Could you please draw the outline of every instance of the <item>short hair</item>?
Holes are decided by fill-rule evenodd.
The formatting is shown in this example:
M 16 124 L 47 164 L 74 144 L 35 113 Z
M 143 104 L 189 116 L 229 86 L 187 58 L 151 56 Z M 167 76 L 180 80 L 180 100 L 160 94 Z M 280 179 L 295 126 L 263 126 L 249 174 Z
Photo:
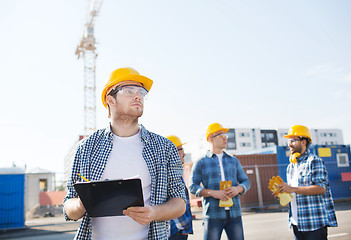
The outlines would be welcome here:
M 310 139 L 305 137 L 300 137 L 301 140 L 306 140 L 306 148 L 308 148 L 311 143 Z

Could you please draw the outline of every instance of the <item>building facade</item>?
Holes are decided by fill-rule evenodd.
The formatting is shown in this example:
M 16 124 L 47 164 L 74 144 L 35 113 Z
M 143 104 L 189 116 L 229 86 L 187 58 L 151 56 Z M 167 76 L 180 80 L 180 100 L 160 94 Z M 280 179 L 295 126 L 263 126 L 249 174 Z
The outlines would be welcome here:
M 40 192 L 48 192 L 55 191 L 55 173 L 44 169 L 38 168 L 32 170 L 27 172 L 25 176 L 25 210 L 28 211 L 40 205 Z
M 275 146 L 287 146 L 288 142 L 283 136 L 288 134 L 289 129 L 271 129 L 249 128 L 231 128 L 228 132 L 227 152 L 231 154 L 248 154 L 256 152 L 261 150 L 263 152 L 270 149 L 275 149 Z M 342 130 L 338 129 L 310 129 L 312 140 L 314 145 L 344 145 Z

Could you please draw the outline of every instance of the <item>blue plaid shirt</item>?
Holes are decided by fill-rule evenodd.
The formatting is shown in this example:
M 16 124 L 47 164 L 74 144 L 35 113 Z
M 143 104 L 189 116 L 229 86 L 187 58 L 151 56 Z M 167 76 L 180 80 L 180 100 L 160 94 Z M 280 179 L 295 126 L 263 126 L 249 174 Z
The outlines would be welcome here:
M 141 140 L 144 145 L 142 155 L 145 160 L 151 176 L 151 188 L 150 205 L 157 205 L 162 204 L 173 198 L 182 198 L 186 201 L 185 190 L 185 185 L 181 178 L 183 171 L 182 165 L 177 150 L 172 142 L 168 139 L 148 131 L 141 125 Z M 67 183 L 67 187 L 68 191 L 64 200 L 64 202 L 72 198 L 77 198 L 78 196 L 73 186 L 74 183 L 81 181 L 78 175 L 80 173 L 91 181 L 96 180 L 100 180 L 107 162 L 108 158 L 113 146 L 113 135 L 110 126 L 105 129 L 98 130 L 90 136 L 82 141 L 77 150 L 73 164 L 71 176 Z M 168 238 L 168 221 L 152 221 L 149 225 L 148 239 L 159 240 Z M 90 240 L 92 235 L 92 227 L 91 218 L 85 213 L 76 235 L 74 239 Z M 70 220 L 66 215 L 64 210 L 66 220 Z
M 218 156 L 208 151 L 207 155 L 196 162 L 192 170 L 190 180 L 190 192 L 199 198 L 200 193 L 203 189 L 220 190 L 221 173 Z M 242 186 L 244 189 L 243 195 L 250 187 L 250 182 L 238 159 L 223 152 L 222 163 L 226 182 L 227 181 L 232 180 L 232 186 Z M 205 218 L 216 219 L 226 219 L 225 207 L 219 207 L 219 200 L 212 197 L 202 197 L 203 214 Z M 238 195 L 232 198 L 234 204 L 229 209 L 231 218 L 241 216 L 241 206 L 239 197 Z M 199 185 L 202 183 L 203 187 Z
M 325 226 L 336 227 L 337 223 L 333 201 L 328 179 L 328 173 L 322 159 L 306 150 L 306 151 L 297 161 L 297 170 L 299 173 L 298 182 L 298 186 L 306 186 L 317 185 L 326 189 L 325 194 L 315 195 L 306 195 L 296 194 L 298 222 L 298 231 L 313 231 Z M 290 186 L 294 173 L 294 164 L 290 163 L 287 168 L 287 181 Z M 290 218 L 292 214 L 291 210 L 291 206 L 289 203 L 289 227 L 292 224 Z
M 170 236 L 171 236 L 179 232 L 184 233 L 191 234 L 193 233 L 192 220 L 192 214 L 191 209 L 189 195 L 187 187 L 185 190 L 187 202 L 186 200 L 186 211 L 181 217 L 171 220 L 170 221 Z

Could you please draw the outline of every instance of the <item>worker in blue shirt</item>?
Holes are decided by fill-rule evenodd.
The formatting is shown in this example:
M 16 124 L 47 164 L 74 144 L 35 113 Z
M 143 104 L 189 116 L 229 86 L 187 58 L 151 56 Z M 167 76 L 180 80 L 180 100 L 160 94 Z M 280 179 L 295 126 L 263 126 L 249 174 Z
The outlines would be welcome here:
M 169 240 L 184 240 L 188 239 L 188 235 L 193 233 L 192 219 L 192 215 L 189 196 L 188 190 L 185 186 L 186 201 L 187 199 L 186 206 L 186 212 L 181 216 L 175 219 L 171 220 L 170 221 L 170 235 Z M 184 166 L 184 161 L 185 153 L 183 147 L 184 143 L 181 142 L 180 138 L 174 135 L 170 135 L 166 137 L 173 142 L 177 149 L 182 163 Z
M 278 186 L 278 190 L 276 194 L 284 192 L 293 194 L 293 200 L 289 204 L 289 225 L 293 228 L 294 234 L 296 240 L 323 240 L 327 239 L 327 227 L 336 227 L 337 223 L 334 205 L 328 178 L 328 173 L 323 160 L 309 151 L 308 147 L 312 142 L 311 134 L 307 127 L 300 125 L 294 125 L 284 137 L 289 139 L 288 145 L 291 153 L 290 162 L 287 168 L 287 183 L 283 183 Z
M 239 195 L 245 193 L 250 187 L 250 183 L 248 178 L 239 161 L 236 157 L 231 156 L 224 151 L 227 145 L 227 134 L 228 128 L 223 128 L 221 124 L 217 123 L 213 123 L 207 128 L 206 135 L 207 140 L 210 144 L 210 151 L 202 158 L 195 163 L 191 173 L 189 189 L 191 193 L 198 197 L 202 196 L 204 237 L 205 240 L 219 240 L 224 229 L 229 240 L 243 240 L 244 238 Z M 231 181 L 232 186 L 226 189 L 221 190 L 221 181 Z M 232 199 L 233 205 L 225 207 L 220 206 L 220 201 L 227 201 Z

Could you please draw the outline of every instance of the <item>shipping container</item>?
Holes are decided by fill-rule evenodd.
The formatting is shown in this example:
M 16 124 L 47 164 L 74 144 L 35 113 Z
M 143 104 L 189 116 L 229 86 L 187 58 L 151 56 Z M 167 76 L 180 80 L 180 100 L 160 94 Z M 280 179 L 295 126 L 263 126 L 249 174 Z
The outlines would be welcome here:
M 278 172 L 279 176 L 283 179 L 284 182 L 287 182 L 286 173 L 286 169 L 289 163 L 289 161 L 290 151 L 288 146 L 277 146 L 277 162 Z
M 333 197 L 333 199 L 346 199 L 351 198 L 351 178 L 350 149 L 350 145 L 311 145 L 310 148 L 311 152 L 317 155 L 322 158 L 326 166 L 328 173 L 329 181 Z M 277 154 L 278 170 L 279 174 L 286 183 L 286 168 L 289 162 L 290 151 L 288 147 L 277 147 Z
M 342 199 L 351 198 L 351 180 L 346 179 L 341 176 L 346 175 L 351 175 L 350 156 L 350 145 L 314 145 L 314 153 L 322 158 L 327 168 L 330 185 L 332 191 L 333 199 Z
M 276 204 L 279 202 L 273 197 L 272 192 L 268 189 L 268 185 L 269 181 L 272 177 L 278 175 L 277 161 L 276 154 L 252 154 L 250 155 L 236 155 L 244 169 L 250 181 L 250 189 L 245 194 L 240 196 L 241 202 L 242 207 L 261 207 Z
M 1 168 L 0 171 L 0 229 L 20 228 L 25 226 L 25 219 L 24 198 L 25 174 L 23 169 L 17 168 Z

